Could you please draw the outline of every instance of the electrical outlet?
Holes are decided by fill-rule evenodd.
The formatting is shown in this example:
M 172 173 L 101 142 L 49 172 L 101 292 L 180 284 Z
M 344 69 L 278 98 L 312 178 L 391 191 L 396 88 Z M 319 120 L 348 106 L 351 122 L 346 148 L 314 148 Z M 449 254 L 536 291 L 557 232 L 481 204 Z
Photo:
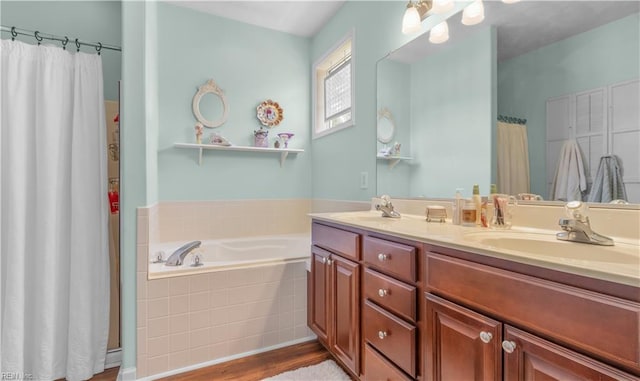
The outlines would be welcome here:
M 363 189 L 367 189 L 368 187 L 368 172 L 361 172 L 360 177 L 360 188 Z

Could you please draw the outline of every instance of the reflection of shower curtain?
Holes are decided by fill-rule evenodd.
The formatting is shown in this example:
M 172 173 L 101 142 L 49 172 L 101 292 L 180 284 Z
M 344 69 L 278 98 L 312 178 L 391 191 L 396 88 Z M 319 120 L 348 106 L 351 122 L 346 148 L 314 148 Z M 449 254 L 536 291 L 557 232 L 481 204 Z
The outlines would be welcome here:
M 103 370 L 106 353 L 109 305 L 108 219 L 105 129 L 101 57 L 94 55 L 65 51 L 57 47 L 31 45 L 16 41 L 2 40 L 0 47 L 1 60 L 0 177 L 0 269 L 1 273 L 0 320 L 1 340 L 0 369 L 15 375 L 28 375 L 35 380 L 49 380 L 63 378 L 70 380 L 84 380 Z
M 515 124 L 497 121 L 497 173 L 498 191 L 501 193 L 515 195 L 519 193 L 530 193 L 530 178 L 528 152 L 528 144 L 526 126 L 519 124 Z

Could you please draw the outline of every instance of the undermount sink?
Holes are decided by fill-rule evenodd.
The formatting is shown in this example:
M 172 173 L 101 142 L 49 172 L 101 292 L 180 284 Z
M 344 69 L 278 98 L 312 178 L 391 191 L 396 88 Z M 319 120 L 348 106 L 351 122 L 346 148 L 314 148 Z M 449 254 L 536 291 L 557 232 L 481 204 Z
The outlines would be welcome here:
M 508 231 L 488 231 L 468 233 L 464 235 L 465 240 L 469 240 L 493 249 L 525 253 L 538 257 L 561 258 L 574 261 L 583 261 L 616 264 L 640 264 L 640 246 L 621 243 L 617 243 L 613 246 L 604 246 L 573 242 L 569 242 L 557 240 L 554 234 L 542 234 Z

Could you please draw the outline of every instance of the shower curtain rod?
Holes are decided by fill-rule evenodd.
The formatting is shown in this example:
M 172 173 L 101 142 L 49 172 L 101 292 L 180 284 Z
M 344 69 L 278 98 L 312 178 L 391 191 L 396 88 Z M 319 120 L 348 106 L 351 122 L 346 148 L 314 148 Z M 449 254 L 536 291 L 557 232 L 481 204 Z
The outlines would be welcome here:
M 500 121 L 508 123 L 519 124 L 526 125 L 527 120 L 515 117 L 511 117 L 502 115 L 498 115 L 497 118 L 498 121 Z
M 102 44 L 101 42 L 94 43 L 82 41 L 78 39 L 72 40 L 65 36 L 57 36 L 55 35 L 42 33 L 38 31 L 34 31 L 1 25 L 1 31 L 10 33 L 14 39 L 18 35 L 22 35 L 34 37 L 38 42 L 38 44 L 44 39 L 56 41 L 60 41 L 64 49 L 69 42 L 76 45 L 78 52 L 81 45 L 95 47 L 99 54 L 102 49 L 121 51 L 121 47 L 113 45 Z

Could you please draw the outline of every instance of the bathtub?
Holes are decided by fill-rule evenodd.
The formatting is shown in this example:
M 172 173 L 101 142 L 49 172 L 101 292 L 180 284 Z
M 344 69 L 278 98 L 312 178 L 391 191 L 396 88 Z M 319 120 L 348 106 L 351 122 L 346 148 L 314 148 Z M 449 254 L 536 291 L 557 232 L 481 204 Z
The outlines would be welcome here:
M 159 253 L 163 251 L 165 260 L 178 248 L 189 241 L 172 242 L 157 244 L 150 247 L 149 256 L 148 279 L 156 279 L 212 272 L 260 266 L 288 262 L 303 262 L 309 260 L 310 252 L 310 234 L 296 234 L 292 235 L 260 236 L 228 239 L 202 240 L 201 246 L 186 256 L 181 266 L 167 266 L 163 263 L 153 263 Z M 199 255 L 201 259 L 201 266 L 192 266 L 194 255 Z

